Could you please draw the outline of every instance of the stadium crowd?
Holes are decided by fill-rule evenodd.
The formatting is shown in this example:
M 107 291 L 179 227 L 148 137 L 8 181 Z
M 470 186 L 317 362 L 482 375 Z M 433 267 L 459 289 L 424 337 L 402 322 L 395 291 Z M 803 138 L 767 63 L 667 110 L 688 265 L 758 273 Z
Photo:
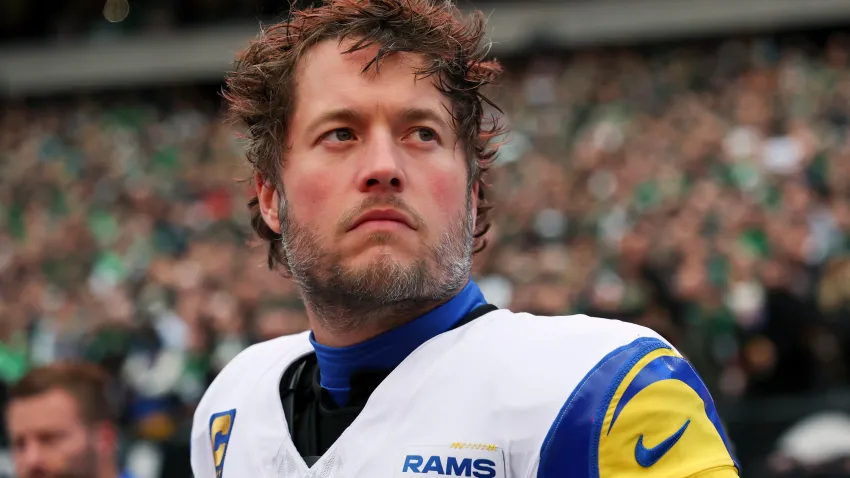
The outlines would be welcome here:
M 495 219 L 488 246 L 476 259 L 475 276 L 490 301 L 502 307 L 549 315 L 581 313 L 638 322 L 661 332 L 694 362 L 719 401 L 827 390 L 848 384 L 850 332 L 846 318 L 850 304 L 850 167 L 850 41 L 836 33 L 823 45 L 755 39 L 700 45 L 537 55 L 533 60 L 507 61 L 509 75 L 493 93 L 513 131 L 491 173 Z M 186 442 L 192 410 L 211 379 L 236 353 L 255 342 L 307 327 L 294 285 L 265 267 L 265 248 L 253 247 L 245 204 L 250 186 L 241 146 L 233 128 L 223 123 L 214 94 L 180 90 L 150 95 L 124 93 L 4 104 L 0 114 L 0 384 L 13 382 L 33 365 L 74 356 L 102 363 L 118 380 L 128 438 L 156 444 Z

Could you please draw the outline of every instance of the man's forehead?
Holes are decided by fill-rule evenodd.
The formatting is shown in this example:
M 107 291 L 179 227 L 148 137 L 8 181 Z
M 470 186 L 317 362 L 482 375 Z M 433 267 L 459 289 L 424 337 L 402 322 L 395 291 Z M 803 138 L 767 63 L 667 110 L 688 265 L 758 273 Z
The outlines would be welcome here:
M 382 46 L 376 43 L 355 51 L 348 51 L 357 44 L 358 39 L 327 39 L 318 43 L 306 51 L 298 66 L 298 70 L 302 74 L 307 68 L 314 69 L 319 62 L 323 68 L 342 68 L 349 70 L 373 75 L 380 74 L 380 70 L 386 67 L 404 67 L 408 69 L 412 76 L 416 70 L 425 66 L 427 59 L 423 54 L 412 52 L 395 52 L 381 56 L 380 63 L 377 67 L 373 62 L 378 55 Z M 367 65 L 371 66 L 364 71 Z
M 438 118 L 445 123 L 450 123 L 448 99 L 438 90 L 433 77 L 421 77 L 416 74 L 425 64 L 425 58 L 420 54 L 404 52 L 395 53 L 383 58 L 377 67 L 373 64 L 364 72 L 365 67 L 373 61 L 378 52 L 379 46 L 375 45 L 353 52 L 347 52 L 354 41 L 326 40 L 316 45 L 301 62 L 297 74 L 295 97 L 299 119 L 312 124 L 318 116 L 325 116 L 334 111 L 347 111 L 357 114 L 378 111 L 402 118 L 412 119 L 413 113 L 430 112 L 431 118 Z M 427 115 L 418 114 L 420 119 Z
M 56 388 L 34 396 L 14 399 L 8 407 L 10 416 L 16 413 L 23 413 L 28 415 L 47 416 L 61 416 L 78 417 L 80 411 L 76 400 L 70 393 L 62 389 Z

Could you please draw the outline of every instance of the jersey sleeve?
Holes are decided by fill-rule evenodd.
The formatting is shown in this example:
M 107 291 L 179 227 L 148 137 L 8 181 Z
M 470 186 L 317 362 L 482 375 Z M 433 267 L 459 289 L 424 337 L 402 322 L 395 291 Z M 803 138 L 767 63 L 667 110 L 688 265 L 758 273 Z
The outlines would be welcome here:
M 738 467 L 709 392 L 692 366 L 666 343 L 656 338 L 644 337 L 617 349 L 606 356 L 585 376 L 561 409 L 542 446 L 537 478 L 573 477 L 618 478 L 642 477 L 646 478 L 727 477 L 738 476 Z

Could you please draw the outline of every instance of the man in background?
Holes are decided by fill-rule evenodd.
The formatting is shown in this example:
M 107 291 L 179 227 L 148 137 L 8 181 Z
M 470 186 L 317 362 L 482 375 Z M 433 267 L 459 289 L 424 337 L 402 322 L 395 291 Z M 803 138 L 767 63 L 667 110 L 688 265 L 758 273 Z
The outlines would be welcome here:
M 8 406 L 5 413 L 14 464 L 18 478 L 127 478 L 119 472 L 117 460 L 118 432 L 109 393 L 109 379 L 107 374 L 95 365 L 86 363 L 56 363 L 48 366 L 32 370 L 10 389 Z

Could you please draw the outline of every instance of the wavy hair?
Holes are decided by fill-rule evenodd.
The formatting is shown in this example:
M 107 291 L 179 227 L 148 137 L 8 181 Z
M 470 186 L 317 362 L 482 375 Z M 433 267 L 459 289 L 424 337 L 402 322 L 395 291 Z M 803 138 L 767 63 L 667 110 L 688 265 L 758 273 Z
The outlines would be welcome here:
M 437 88 L 449 99 L 454 131 L 464 147 L 468 161 L 469 187 L 479 185 L 474 253 L 486 247 L 485 233 L 490 229 L 488 191 L 484 178 L 500 146 L 494 139 L 504 132 L 497 117 L 485 114 L 485 104 L 502 111 L 482 93 L 482 88 L 493 82 L 502 70 L 498 61 L 487 59 L 489 44 L 483 41 L 485 34 L 485 19 L 480 10 L 464 15 L 450 0 L 326 0 L 317 6 L 291 10 L 287 20 L 264 29 L 237 57 L 234 70 L 227 76 L 224 94 L 231 119 L 246 126 L 247 158 L 256 173 L 282 190 L 281 167 L 285 157 L 288 126 L 294 107 L 296 67 L 311 47 L 324 40 L 353 41 L 346 54 L 375 46 L 379 47 L 375 56 L 364 66 L 363 71 L 378 67 L 382 59 L 399 52 L 419 53 L 425 60 L 425 66 L 415 72 L 418 77 L 434 77 Z M 273 270 L 279 264 L 289 271 L 280 235 L 267 226 L 260 215 L 259 201 L 256 196 L 249 200 L 252 227 L 259 238 L 268 243 L 268 267 Z

